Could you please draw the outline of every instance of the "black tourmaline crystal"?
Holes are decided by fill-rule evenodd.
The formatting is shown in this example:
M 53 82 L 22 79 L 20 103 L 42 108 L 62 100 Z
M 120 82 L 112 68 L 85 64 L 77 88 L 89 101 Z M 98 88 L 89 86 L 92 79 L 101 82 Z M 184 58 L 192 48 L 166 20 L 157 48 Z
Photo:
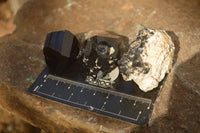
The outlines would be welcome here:
M 70 66 L 71 62 L 72 64 L 76 59 L 79 52 L 79 48 L 78 45 L 79 45 L 78 41 L 74 35 L 70 32 L 65 30 L 66 31 L 58 31 L 49 33 L 46 38 L 45 45 L 43 49 L 44 54 L 46 63 L 52 74 L 61 74 L 66 68 Z

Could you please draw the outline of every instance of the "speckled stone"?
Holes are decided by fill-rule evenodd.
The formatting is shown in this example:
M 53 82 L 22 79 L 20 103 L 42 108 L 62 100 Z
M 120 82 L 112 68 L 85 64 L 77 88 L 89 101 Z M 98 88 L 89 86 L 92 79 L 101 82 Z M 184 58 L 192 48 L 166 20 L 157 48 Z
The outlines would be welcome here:
M 120 70 L 122 74 L 124 80 L 128 81 L 132 80 L 137 83 L 137 84 L 142 91 L 146 92 L 151 90 L 155 88 L 159 85 L 159 82 L 161 82 L 172 67 L 173 60 L 174 56 L 174 52 L 175 48 L 171 38 L 164 30 L 155 30 L 146 28 L 139 31 L 139 32 L 135 41 L 129 45 L 128 50 L 122 57 L 118 62 Z

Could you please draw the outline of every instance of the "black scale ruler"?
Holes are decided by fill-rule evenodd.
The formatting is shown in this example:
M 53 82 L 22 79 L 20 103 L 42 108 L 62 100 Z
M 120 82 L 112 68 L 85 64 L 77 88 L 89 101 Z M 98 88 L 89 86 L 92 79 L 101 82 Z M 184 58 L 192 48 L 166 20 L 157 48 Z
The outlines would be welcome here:
M 36 80 L 29 89 L 29 92 L 39 96 L 65 104 L 87 110 L 93 112 L 111 117 L 139 125 L 143 125 L 147 123 L 151 114 L 153 108 L 153 104 L 152 100 L 147 98 L 143 98 L 115 91 L 105 89 L 87 84 L 82 83 L 55 76 L 48 73 L 48 68 L 45 68 L 41 73 Z

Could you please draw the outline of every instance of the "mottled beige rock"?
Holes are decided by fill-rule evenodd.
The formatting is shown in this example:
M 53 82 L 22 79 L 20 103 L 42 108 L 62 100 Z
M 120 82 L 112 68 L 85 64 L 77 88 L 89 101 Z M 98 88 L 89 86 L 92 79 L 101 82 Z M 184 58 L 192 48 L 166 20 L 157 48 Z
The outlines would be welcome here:
M 120 61 L 119 61 L 121 73 L 122 73 L 124 80 L 128 81 L 132 80 L 137 83 L 137 84 L 142 91 L 146 92 L 151 90 L 157 87 L 160 81 L 164 79 L 166 73 L 168 73 L 172 66 L 175 48 L 170 36 L 163 30 L 144 29 L 139 32 L 136 40 L 131 44 L 130 44 L 128 52 L 124 54 Z
M 15 15 L 20 8 L 21 8 L 24 3 L 28 1 L 29 0 L 9 0 L 10 6 L 13 13 Z

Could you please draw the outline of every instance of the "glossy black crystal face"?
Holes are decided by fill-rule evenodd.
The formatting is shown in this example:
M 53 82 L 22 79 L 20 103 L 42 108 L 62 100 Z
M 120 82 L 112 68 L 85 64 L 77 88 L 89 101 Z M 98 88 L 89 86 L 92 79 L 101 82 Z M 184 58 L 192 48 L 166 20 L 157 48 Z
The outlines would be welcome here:
M 118 51 L 119 51 L 117 40 L 116 38 L 107 37 L 99 36 L 95 36 L 91 38 L 90 38 L 84 42 L 84 46 L 83 46 L 81 54 L 81 58 L 83 66 L 85 69 L 85 81 L 91 84 L 103 87 L 113 87 L 113 85 L 116 81 L 118 77 L 119 73 L 119 70 L 117 64 L 117 60 L 119 59 L 119 55 Z
M 44 48 L 43 50 L 45 58 L 46 63 L 49 68 L 51 73 L 56 74 L 62 74 L 65 69 L 69 66 L 76 60 L 76 56 L 78 55 L 79 51 L 79 45 L 78 41 L 74 35 L 71 32 L 67 31 L 55 31 L 57 32 L 52 32 L 47 35 Z

